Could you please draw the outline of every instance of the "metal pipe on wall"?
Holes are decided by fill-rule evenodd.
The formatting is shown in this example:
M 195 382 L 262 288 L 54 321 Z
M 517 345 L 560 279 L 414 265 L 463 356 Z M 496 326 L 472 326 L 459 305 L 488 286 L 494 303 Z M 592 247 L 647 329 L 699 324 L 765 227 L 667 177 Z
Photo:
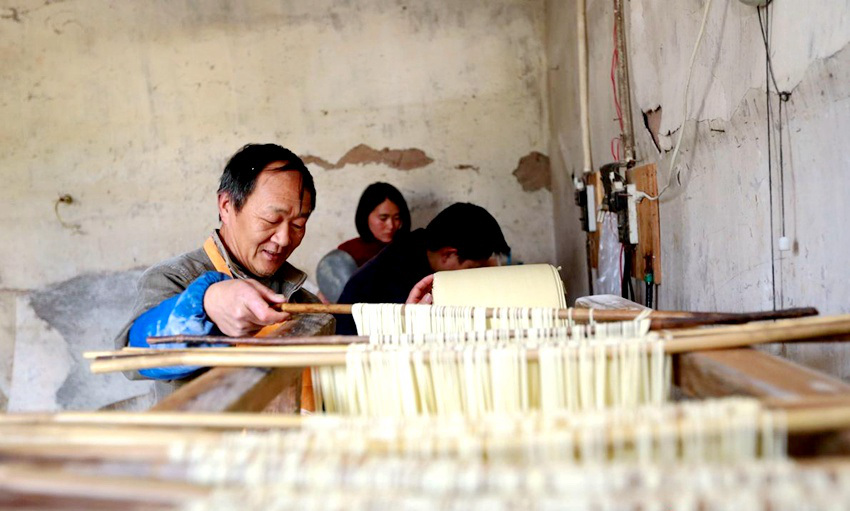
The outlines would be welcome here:
M 630 82 L 628 63 L 628 54 L 626 42 L 626 35 L 624 5 L 624 0 L 614 0 L 615 28 L 617 36 L 618 63 L 617 70 L 617 93 L 623 119 L 622 138 L 622 143 L 624 150 L 624 161 L 630 165 L 636 160 L 635 149 L 634 128 L 632 116 Z
M 586 9 L 586 0 L 577 0 L 577 23 L 578 45 L 579 79 L 580 103 L 582 137 L 584 161 L 583 164 L 583 172 L 585 175 L 593 171 L 591 148 L 590 121 L 589 104 L 589 72 L 588 55 L 587 32 Z

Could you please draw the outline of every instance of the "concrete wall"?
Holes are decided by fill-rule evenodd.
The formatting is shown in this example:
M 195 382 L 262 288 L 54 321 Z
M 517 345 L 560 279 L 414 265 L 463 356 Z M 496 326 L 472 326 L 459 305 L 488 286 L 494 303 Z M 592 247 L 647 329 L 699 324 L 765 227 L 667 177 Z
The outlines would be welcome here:
M 24 2 L 0 0 L 0 167 L 3 173 L 0 209 L 0 404 L 11 395 L 10 409 L 90 408 L 146 392 L 146 385 L 88 375 L 79 358 L 80 350 L 107 346 L 126 317 L 138 269 L 175 254 L 195 248 L 216 225 L 215 192 L 223 163 L 245 142 L 278 142 L 309 158 L 318 186 L 318 209 L 292 262 L 311 273 L 321 255 L 355 234 L 353 214 L 361 190 L 376 179 L 392 182 L 404 192 L 413 210 L 414 227 L 423 226 L 441 208 L 460 199 L 482 204 L 498 218 L 517 259 L 529 262 L 555 262 L 550 190 L 539 188 L 542 156 L 524 159 L 530 164 L 516 172 L 521 158 L 535 152 L 548 153 L 544 0 L 433 1 L 166 1 L 134 2 L 91 0 Z
M 850 184 L 850 159 L 845 147 L 850 124 L 850 0 L 774 1 L 771 8 L 771 31 L 774 71 L 780 89 L 793 92 L 782 121 L 785 144 L 784 195 L 780 185 L 777 137 L 773 138 L 773 175 L 769 177 L 765 87 L 764 48 L 755 9 L 732 0 L 713 2 L 704 40 L 697 57 L 689 97 L 690 113 L 685 121 L 683 99 L 688 64 L 707 0 L 631 0 L 626 2 L 634 110 L 639 160 L 659 163 L 661 187 L 668 181 L 670 151 L 684 120 L 685 131 L 677 179 L 660 202 L 664 283 L 659 292 L 661 308 L 738 311 L 814 305 L 824 313 L 850 312 L 850 270 L 845 258 L 850 248 L 850 211 L 843 197 Z M 550 146 L 553 164 L 556 251 L 572 289 L 586 290 L 583 234 L 579 231 L 568 173 L 581 168 L 574 2 L 547 1 L 547 52 L 549 56 Z M 613 16 L 611 0 L 588 0 L 591 72 L 593 157 L 596 167 L 610 161 L 609 141 L 618 134 L 610 80 Z M 838 348 L 805 351 L 787 348 L 791 356 L 844 377 L 850 377 L 850 354 Z M 642 113 L 660 108 L 659 153 L 642 121 Z M 776 241 L 782 234 L 782 205 L 786 235 L 792 240 L 792 251 L 779 252 Z M 773 116 L 778 120 L 777 97 L 772 96 Z

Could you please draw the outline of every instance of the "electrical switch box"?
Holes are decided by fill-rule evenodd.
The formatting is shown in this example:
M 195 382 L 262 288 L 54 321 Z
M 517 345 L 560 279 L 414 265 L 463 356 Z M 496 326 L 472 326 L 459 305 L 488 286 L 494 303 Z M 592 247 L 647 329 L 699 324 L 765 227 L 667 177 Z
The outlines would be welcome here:
M 653 276 L 653 281 L 657 284 L 662 284 L 662 278 L 659 202 L 644 199 L 634 205 L 634 210 L 637 217 L 637 222 L 631 222 L 631 207 L 634 200 L 629 201 L 629 226 L 634 223 L 636 227 L 637 246 L 634 261 L 633 275 L 637 278 L 643 280 L 646 275 L 648 266 Z M 642 192 L 656 198 L 658 194 L 657 175 L 657 168 L 655 164 L 650 164 L 627 170 L 627 179 L 628 187 L 635 186 L 634 190 Z M 630 195 L 633 199 L 634 193 L 630 191 Z

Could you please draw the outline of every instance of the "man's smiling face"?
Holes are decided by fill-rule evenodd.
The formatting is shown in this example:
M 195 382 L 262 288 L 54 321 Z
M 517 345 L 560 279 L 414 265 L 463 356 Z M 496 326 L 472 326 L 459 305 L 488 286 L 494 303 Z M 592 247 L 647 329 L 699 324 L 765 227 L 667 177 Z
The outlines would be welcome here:
M 296 171 L 278 171 L 287 163 L 282 161 L 269 163 L 257 177 L 254 188 L 238 212 L 228 193 L 221 193 L 218 200 L 222 224 L 220 232 L 222 240 L 231 254 L 248 271 L 258 277 L 267 277 L 273 275 L 300 244 L 306 231 L 306 225 L 310 212 L 311 196 L 303 191 L 301 175 Z

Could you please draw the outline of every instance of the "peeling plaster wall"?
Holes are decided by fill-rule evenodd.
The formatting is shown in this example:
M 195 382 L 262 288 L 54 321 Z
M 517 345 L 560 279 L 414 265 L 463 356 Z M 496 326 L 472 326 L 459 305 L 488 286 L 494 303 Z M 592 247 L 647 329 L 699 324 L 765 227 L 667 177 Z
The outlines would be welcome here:
M 845 149 L 850 127 L 850 0 L 773 1 L 771 21 L 773 63 L 780 89 L 793 91 L 783 123 L 785 146 L 784 202 L 786 235 L 792 240 L 793 250 L 781 253 L 776 245 L 781 232 L 781 200 L 777 145 L 774 135 L 772 184 L 768 172 L 764 50 L 755 9 L 733 0 L 713 3 L 691 84 L 689 110 L 679 162 L 681 185 L 676 182 L 661 201 L 661 220 L 664 285 L 659 290 L 660 307 L 671 309 L 743 311 L 776 307 L 816 306 L 824 313 L 850 312 L 850 289 L 845 284 L 850 274 L 845 256 L 850 250 L 850 210 L 842 196 L 850 185 L 850 159 Z M 659 185 L 667 183 L 670 152 L 683 120 L 683 95 L 688 63 L 699 29 L 705 0 L 631 0 L 627 3 L 628 35 L 638 156 L 644 162 L 659 162 Z M 553 169 L 557 253 L 560 263 L 579 279 L 585 271 L 583 234 L 578 230 L 577 211 L 572 204 L 572 187 L 565 175 L 581 166 L 575 24 L 575 2 L 548 1 L 546 6 L 552 139 Z M 609 74 L 613 47 L 613 17 L 611 1 L 588 0 L 591 72 L 593 157 L 596 167 L 611 160 L 608 142 L 618 134 Z M 809 349 L 782 348 L 790 356 L 843 377 L 850 378 L 850 353 L 835 346 Z M 662 107 L 659 134 L 660 154 L 642 122 L 642 113 Z M 773 97 L 773 116 L 778 119 L 777 98 Z
M 328 162 L 338 162 L 361 143 L 376 150 L 422 151 L 410 170 L 397 170 L 379 157 L 329 170 L 311 163 L 318 189 L 318 207 L 291 262 L 311 273 L 322 255 L 356 234 L 353 217 L 359 193 L 371 182 L 382 179 L 400 187 L 412 209 L 414 227 L 424 226 L 437 211 L 455 201 L 472 201 L 489 209 L 502 225 L 516 259 L 528 262 L 554 262 L 551 191 L 543 188 L 527 193 L 513 173 L 521 157 L 536 151 L 546 154 L 549 138 L 545 89 L 544 0 L 316 1 L 165 1 L 134 2 L 89 0 L 43 1 L 0 0 L 0 149 L 3 185 L 0 189 L 0 337 L 0 360 L 14 360 L 14 378 L 9 367 L 0 366 L 0 391 L 40 384 L 38 396 L 11 399 L 17 408 L 94 407 L 143 389 L 108 396 L 84 385 L 77 369 L 81 341 L 74 332 L 87 331 L 105 348 L 127 312 L 106 303 L 107 296 L 87 295 L 88 320 L 108 329 L 75 322 L 70 329 L 60 299 L 38 302 L 38 297 L 114 282 L 126 296 L 110 296 L 108 300 L 129 300 L 135 270 L 196 247 L 216 225 L 215 190 L 225 160 L 244 143 L 273 141 Z M 93 397 L 88 402 L 59 390 L 73 387 Z M 59 369 L 28 366 L 41 359 L 54 360 Z M 70 203 L 56 201 L 67 193 Z

